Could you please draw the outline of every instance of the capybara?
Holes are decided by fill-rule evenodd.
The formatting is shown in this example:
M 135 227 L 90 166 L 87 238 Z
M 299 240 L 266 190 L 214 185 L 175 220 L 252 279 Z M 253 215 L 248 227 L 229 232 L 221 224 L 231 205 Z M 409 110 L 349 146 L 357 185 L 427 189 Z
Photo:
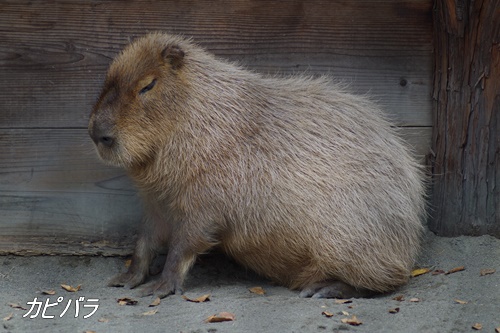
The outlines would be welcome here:
M 424 186 L 419 166 L 379 108 L 365 98 L 351 94 L 327 77 L 294 76 L 290 77 L 265 76 L 217 58 L 190 40 L 169 34 L 153 33 L 136 40 L 124 49 L 110 65 L 102 91 L 90 117 L 89 132 L 100 156 L 107 163 L 124 168 L 137 187 L 144 202 L 145 213 L 131 265 L 127 272 L 113 278 L 109 285 L 135 287 L 147 280 L 149 267 L 156 254 L 167 253 L 166 261 L 160 277 L 143 286 L 143 294 L 163 297 L 175 293 L 182 293 L 183 280 L 198 255 L 216 246 L 243 265 L 287 287 L 300 290 L 303 297 L 362 297 L 369 294 L 389 291 L 407 282 L 419 247 L 425 213 Z

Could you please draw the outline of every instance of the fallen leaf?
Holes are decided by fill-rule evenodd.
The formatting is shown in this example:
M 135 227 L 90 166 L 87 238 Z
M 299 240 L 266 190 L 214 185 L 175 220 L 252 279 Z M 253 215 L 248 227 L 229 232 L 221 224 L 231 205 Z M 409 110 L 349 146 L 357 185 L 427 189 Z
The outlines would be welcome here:
M 362 322 L 358 320 L 358 318 L 354 315 L 350 318 L 345 318 L 341 319 L 341 322 L 344 323 L 355 326 L 358 326 L 362 324 Z
M 493 274 L 497 271 L 494 269 L 484 269 L 480 271 L 480 276 L 491 275 L 489 274 Z
M 154 309 L 146 312 L 144 312 L 140 315 L 147 316 L 148 316 L 156 314 L 158 311 L 158 309 Z
M 447 273 L 443 270 L 434 270 L 432 273 L 432 275 L 437 275 L 443 274 Z
M 9 306 L 16 309 L 27 310 L 27 308 L 25 308 L 22 306 L 16 303 L 8 303 Z
M 158 297 L 156 297 L 149 305 L 149 307 L 153 307 L 157 306 L 161 303 L 161 299 Z
M 56 293 L 56 291 L 54 290 L 45 290 L 41 292 L 42 294 L 47 295 L 55 295 Z
M 8 321 L 12 319 L 14 315 L 14 313 L 10 313 L 9 315 L 3 318 L 4 321 Z
M 399 312 L 401 310 L 399 309 L 401 308 L 397 307 L 393 309 L 391 309 L 390 308 L 389 313 L 394 314 Z
M 336 299 L 333 301 L 337 304 L 343 304 L 352 303 L 352 300 L 346 299 Z
M 109 322 L 109 319 L 107 318 L 102 317 L 98 319 L 98 322 L 105 323 Z
M 210 294 L 206 294 L 194 299 L 192 299 L 187 297 L 187 296 L 184 295 L 181 297 L 187 301 L 191 302 L 200 303 L 210 301 Z
M 334 314 L 330 312 L 326 311 L 323 311 L 322 314 L 323 315 L 329 318 L 333 316 L 334 316 Z
M 261 287 L 254 287 L 249 289 L 250 292 L 253 293 L 260 295 L 264 295 L 265 293 L 264 289 Z
M 349 309 L 353 309 L 355 307 L 353 306 L 348 306 Z
M 404 301 L 404 295 L 399 295 L 391 299 L 394 300 L 399 301 L 401 301 L 399 302 Z
M 451 274 L 454 273 L 465 270 L 465 267 L 463 266 L 458 266 L 460 267 L 456 267 L 452 269 L 445 273 L 445 275 Z
M 469 302 L 461 300 L 457 299 L 454 299 L 455 302 L 459 304 L 466 304 Z
M 414 277 L 416 277 L 427 273 L 430 272 L 430 269 L 426 268 L 419 268 L 421 269 L 416 269 L 411 272 L 411 276 Z
M 481 330 L 482 328 L 482 324 L 478 323 L 475 324 L 471 327 L 475 330 Z
M 127 259 L 124 264 L 125 268 L 131 267 L 130 266 L 132 262 L 132 261 L 131 259 Z
M 84 331 L 84 333 L 96 333 L 96 331 L 92 331 L 86 330 L 88 331 Z
M 78 287 L 73 287 L 69 285 L 63 284 L 61 284 L 61 287 L 65 290 L 69 292 L 76 292 L 80 290 L 81 290 L 81 285 L 76 286 Z
M 123 297 L 125 298 L 121 298 L 117 299 L 117 301 L 120 306 L 127 305 L 135 305 L 139 302 L 138 301 L 128 297 Z
M 227 321 L 231 321 L 235 320 L 235 315 L 231 313 L 227 312 L 220 312 L 219 314 L 208 317 L 205 321 L 205 322 L 210 323 L 222 322 Z
M 495 331 L 496 333 L 500 333 L 500 326 L 496 328 Z
M 413 298 L 409 299 L 409 302 L 420 302 L 420 299 L 418 298 Z
M 341 311 L 342 315 L 347 316 L 349 316 L 349 313 L 346 311 Z

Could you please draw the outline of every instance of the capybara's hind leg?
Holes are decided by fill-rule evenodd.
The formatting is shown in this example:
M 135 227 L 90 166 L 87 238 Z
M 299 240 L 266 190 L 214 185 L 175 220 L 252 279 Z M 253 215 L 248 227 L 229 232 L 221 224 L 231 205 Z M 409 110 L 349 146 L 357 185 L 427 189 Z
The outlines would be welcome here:
M 358 298 L 369 297 L 375 295 L 375 292 L 365 289 L 358 289 L 344 282 L 336 280 L 330 280 L 326 281 L 314 283 L 302 289 L 300 293 L 300 297 L 323 298 L 341 298 L 339 299 Z

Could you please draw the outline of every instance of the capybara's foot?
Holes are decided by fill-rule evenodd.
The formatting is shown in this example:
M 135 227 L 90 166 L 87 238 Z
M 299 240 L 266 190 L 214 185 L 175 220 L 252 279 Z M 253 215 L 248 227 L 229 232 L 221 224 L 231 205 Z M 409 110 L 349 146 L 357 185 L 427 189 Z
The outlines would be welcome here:
M 140 289 L 140 296 L 143 297 L 153 295 L 156 297 L 163 298 L 173 294 L 177 294 L 178 295 L 183 294 L 183 290 L 178 286 L 176 284 L 164 279 L 160 279 L 158 280 L 152 281 Z
M 314 283 L 304 288 L 300 293 L 300 297 L 323 298 L 338 298 L 342 299 L 355 298 L 360 298 L 372 296 L 375 294 L 374 292 L 366 289 L 358 289 L 341 281 L 326 281 L 322 282 Z
M 136 287 L 141 284 L 145 281 L 146 277 L 144 274 L 137 273 L 133 273 L 129 271 L 129 272 L 119 274 L 115 276 L 108 282 L 108 286 L 113 287 L 126 287 L 131 289 Z

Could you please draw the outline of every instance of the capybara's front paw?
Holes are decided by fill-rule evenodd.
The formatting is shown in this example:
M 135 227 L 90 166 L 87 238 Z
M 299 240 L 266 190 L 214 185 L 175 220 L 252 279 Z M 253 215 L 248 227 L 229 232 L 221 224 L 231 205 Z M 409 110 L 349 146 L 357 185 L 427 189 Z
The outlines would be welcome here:
M 153 281 L 141 288 L 140 292 L 140 296 L 143 297 L 153 295 L 156 297 L 163 298 L 173 294 L 179 295 L 184 293 L 180 286 L 177 286 L 176 284 L 164 279 L 159 280 Z
M 119 274 L 115 276 L 108 282 L 108 286 L 113 287 L 126 287 L 131 289 L 143 283 L 146 277 L 144 274 L 129 272 L 131 271 L 128 272 Z

